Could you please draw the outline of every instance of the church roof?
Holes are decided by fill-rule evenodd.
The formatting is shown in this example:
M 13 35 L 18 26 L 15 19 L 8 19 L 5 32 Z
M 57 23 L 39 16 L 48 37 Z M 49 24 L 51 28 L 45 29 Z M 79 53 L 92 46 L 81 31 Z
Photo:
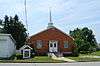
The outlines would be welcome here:
M 63 34 L 69 37 L 74 40 L 75 39 L 64 32 L 54 26 L 53 25 L 52 18 L 51 11 L 51 9 L 49 13 L 50 19 L 49 18 L 50 22 L 48 24 L 47 29 L 44 30 L 38 33 L 33 35 L 28 38 L 29 39 L 34 36 L 38 35 L 44 32 L 52 29 L 56 29 L 57 30 Z
M 65 35 L 69 37 L 74 40 L 74 38 L 62 31 L 54 26 L 52 28 L 46 29 L 33 35 L 29 37 L 29 40 L 32 36 L 33 37 L 42 33 L 49 30 L 54 29 L 58 30 L 59 31 Z

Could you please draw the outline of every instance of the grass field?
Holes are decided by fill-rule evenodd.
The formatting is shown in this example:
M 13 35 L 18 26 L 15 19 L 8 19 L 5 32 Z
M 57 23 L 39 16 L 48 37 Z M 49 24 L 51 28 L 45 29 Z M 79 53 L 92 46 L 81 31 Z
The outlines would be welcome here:
M 1 63 L 60 63 L 65 61 L 54 60 L 47 56 L 35 56 L 34 58 L 28 59 L 16 60 L 18 59 L 12 60 L 0 60 Z
M 78 61 L 78 62 L 82 62 L 93 61 L 100 61 L 100 58 L 94 58 L 94 56 L 100 56 L 100 51 L 96 51 L 96 52 L 89 54 L 81 54 L 77 57 L 65 57 L 67 58 Z
M 100 56 L 100 51 L 97 51 L 93 54 L 99 56 Z
M 91 62 L 100 61 L 100 58 L 89 58 L 88 56 L 88 58 L 76 57 L 66 57 L 73 60 L 74 60 L 78 62 Z
M 31 58 L 31 59 L 22 59 L 22 60 L 14 59 L 14 60 L 0 60 L 0 63 L 63 63 L 64 61 L 60 61 L 60 60 L 54 60 L 47 56 L 35 56 L 34 58 Z M 94 61 L 100 61 L 100 58 L 93 58 L 92 56 L 100 56 L 100 51 L 96 51 L 95 53 L 92 53 L 92 54 L 81 54 L 78 57 L 65 57 L 77 61 L 77 62 L 88 62 L 89 61 L 90 62 L 91 61 L 91 62 L 94 62 Z M 91 56 L 91 57 L 85 57 L 85 56 Z M 84 57 L 83 56 L 84 56 Z

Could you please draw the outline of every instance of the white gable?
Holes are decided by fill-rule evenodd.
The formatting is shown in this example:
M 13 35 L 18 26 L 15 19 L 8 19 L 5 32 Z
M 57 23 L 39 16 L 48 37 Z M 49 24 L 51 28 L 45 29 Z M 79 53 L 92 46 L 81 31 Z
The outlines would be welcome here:
M 26 48 L 27 47 L 31 49 L 32 49 L 29 45 L 25 45 L 21 47 L 20 50 L 22 50 Z

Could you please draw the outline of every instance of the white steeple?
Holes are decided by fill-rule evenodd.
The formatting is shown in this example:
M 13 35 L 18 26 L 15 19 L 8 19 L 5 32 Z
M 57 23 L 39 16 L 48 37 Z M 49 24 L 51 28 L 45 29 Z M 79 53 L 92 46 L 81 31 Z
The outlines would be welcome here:
M 47 29 L 52 28 L 54 27 L 52 21 L 51 9 L 50 7 L 49 9 L 49 21 Z

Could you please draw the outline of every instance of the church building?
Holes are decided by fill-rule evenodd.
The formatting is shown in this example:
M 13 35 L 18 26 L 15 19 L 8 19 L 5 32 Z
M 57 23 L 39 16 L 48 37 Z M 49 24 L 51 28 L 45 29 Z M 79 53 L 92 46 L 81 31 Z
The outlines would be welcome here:
M 74 38 L 73 38 L 67 34 L 63 32 L 54 26 L 53 27 L 53 23 L 51 17 L 51 10 L 50 13 L 50 22 L 48 24 L 47 29 L 44 30 L 36 34 L 29 37 L 28 42 L 29 46 L 31 46 L 34 50 L 34 52 L 38 55 L 42 55 L 50 53 L 54 53 L 67 54 L 73 54 L 73 52 L 76 47 L 75 43 L 74 42 Z

